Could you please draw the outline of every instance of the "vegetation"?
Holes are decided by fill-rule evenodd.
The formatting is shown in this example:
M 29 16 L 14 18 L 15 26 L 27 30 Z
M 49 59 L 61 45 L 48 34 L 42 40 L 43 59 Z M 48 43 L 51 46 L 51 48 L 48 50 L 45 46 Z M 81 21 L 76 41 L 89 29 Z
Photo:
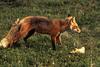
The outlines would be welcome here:
M 100 10 L 99 8 L 100 4 L 100 0 L 4 0 L 2 1 L 0 0 L 0 39 L 2 39 L 6 35 L 10 28 L 12 23 L 18 18 L 22 18 L 26 16 L 32 15 L 35 16 L 39 15 L 40 16 L 46 16 L 50 18 L 54 18 L 65 19 L 65 17 L 69 14 L 70 14 L 76 17 L 78 23 L 82 31 L 80 34 L 69 31 L 68 30 L 66 35 L 62 35 L 62 39 L 63 47 L 56 45 L 57 49 L 58 50 L 54 51 L 52 49 L 50 37 L 47 35 L 42 35 L 44 34 L 33 36 L 28 40 L 30 44 L 28 44 L 32 47 L 28 48 L 24 48 L 23 46 L 24 44 L 23 40 L 20 40 L 17 45 L 21 45 L 18 47 L 13 48 L 9 48 L 3 49 L 5 48 L 0 48 L 0 67 L 100 67 L 100 25 L 99 21 L 100 17 Z M 70 54 L 70 51 L 76 47 L 82 47 L 83 45 L 86 49 L 86 53 L 84 54 Z

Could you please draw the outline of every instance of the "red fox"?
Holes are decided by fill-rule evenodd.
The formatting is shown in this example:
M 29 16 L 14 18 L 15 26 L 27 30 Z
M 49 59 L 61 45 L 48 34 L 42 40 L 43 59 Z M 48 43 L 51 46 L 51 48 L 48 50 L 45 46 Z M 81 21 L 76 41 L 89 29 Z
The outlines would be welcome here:
M 5 38 L 1 40 L 0 45 L 1 46 L 5 47 L 4 48 L 12 46 L 12 44 L 16 43 L 19 39 L 24 38 L 22 39 L 26 42 L 24 43 L 27 43 L 27 39 L 31 36 L 36 32 L 38 33 L 47 34 L 51 36 L 52 46 L 53 50 L 54 50 L 56 49 L 55 44 L 57 43 L 61 44 L 60 34 L 68 29 L 70 29 L 76 32 L 80 33 L 81 31 L 77 23 L 76 22 L 75 17 L 73 17 L 69 15 L 70 16 L 67 16 L 65 20 L 59 19 L 48 19 L 48 17 L 40 16 L 28 16 L 20 20 L 18 18 L 12 26 L 9 32 Z M 5 43 L 2 42 L 5 40 Z

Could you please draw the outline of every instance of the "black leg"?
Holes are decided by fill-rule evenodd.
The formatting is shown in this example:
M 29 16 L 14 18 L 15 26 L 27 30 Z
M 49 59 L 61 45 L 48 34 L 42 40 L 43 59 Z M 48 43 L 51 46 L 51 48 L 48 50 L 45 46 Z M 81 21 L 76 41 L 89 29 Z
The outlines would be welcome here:
M 29 31 L 25 37 L 23 38 L 25 43 L 26 47 L 29 47 L 29 42 L 28 44 L 27 40 L 31 35 L 32 37 L 32 33 L 33 35 L 35 31 L 34 29 L 30 31 Z
M 29 47 L 29 43 L 27 42 L 27 38 L 24 38 L 25 46 L 25 47 Z
M 52 49 L 55 50 L 56 50 L 55 43 L 52 39 Z
M 51 36 L 52 44 L 53 51 L 54 50 L 56 50 L 56 45 L 55 47 L 56 41 L 56 40 L 55 36 Z

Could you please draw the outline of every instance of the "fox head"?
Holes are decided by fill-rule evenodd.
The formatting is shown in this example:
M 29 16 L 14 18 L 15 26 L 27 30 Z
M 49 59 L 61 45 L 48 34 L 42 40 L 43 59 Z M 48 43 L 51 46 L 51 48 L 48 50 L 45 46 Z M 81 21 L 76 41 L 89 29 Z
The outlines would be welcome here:
M 80 33 L 81 31 L 75 19 L 75 17 L 73 17 L 70 15 L 68 15 L 66 19 L 66 21 L 67 19 L 70 24 L 70 26 L 69 26 L 71 30 L 76 32 Z

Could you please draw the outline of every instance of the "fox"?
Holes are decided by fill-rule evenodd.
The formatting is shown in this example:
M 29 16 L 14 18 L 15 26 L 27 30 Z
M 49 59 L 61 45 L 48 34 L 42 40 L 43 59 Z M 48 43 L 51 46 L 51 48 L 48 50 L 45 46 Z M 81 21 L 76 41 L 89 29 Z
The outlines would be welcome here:
M 56 44 L 62 45 L 61 40 L 61 35 L 60 37 L 61 33 L 62 33 L 68 30 L 69 29 L 78 33 L 82 32 L 81 31 L 75 19 L 76 18 L 70 15 L 69 15 L 64 19 L 49 19 L 48 17 L 42 16 L 27 16 L 21 19 L 17 19 L 14 24 L 12 24 L 11 28 L 8 33 L 7 36 L 2 39 L 0 43 L 0 46 L 5 48 L 10 47 L 17 42 L 22 38 L 26 44 L 28 43 L 27 40 L 30 36 L 31 37 L 36 31 L 36 33 L 45 34 L 49 35 L 51 37 L 52 47 L 53 50 L 56 50 Z

